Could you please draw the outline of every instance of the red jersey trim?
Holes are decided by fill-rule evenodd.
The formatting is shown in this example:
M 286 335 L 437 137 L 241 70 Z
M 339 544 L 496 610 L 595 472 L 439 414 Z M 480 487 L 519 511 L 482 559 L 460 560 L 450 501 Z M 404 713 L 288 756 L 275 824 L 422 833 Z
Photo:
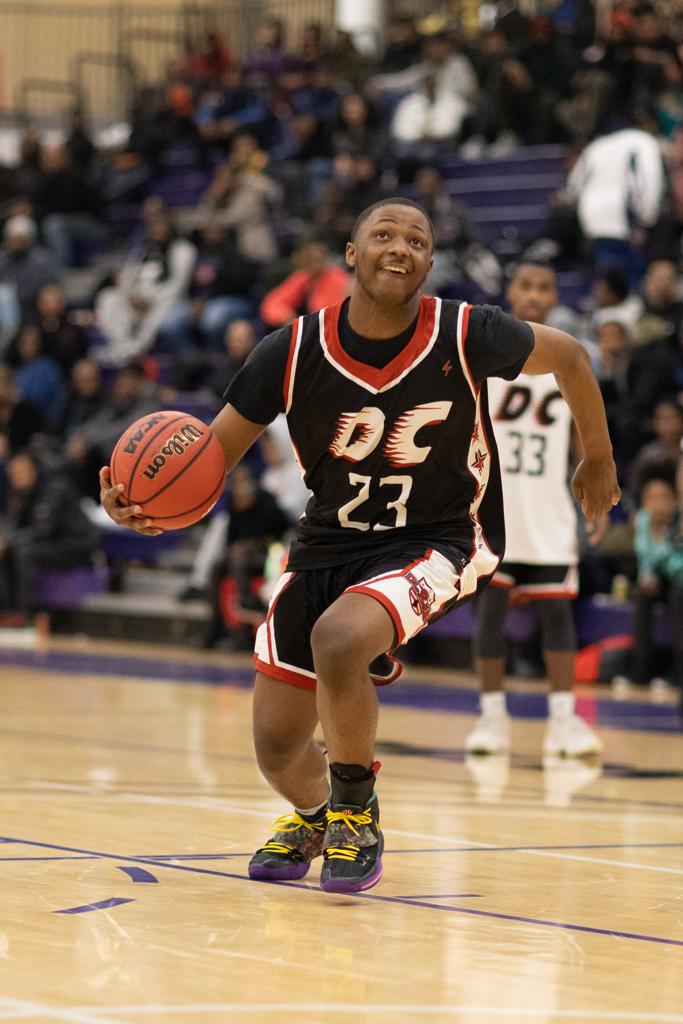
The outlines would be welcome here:
M 395 606 L 385 594 L 380 591 L 372 589 L 371 586 L 365 586 L 360 584 L 347 588 L 344 592 L 345 594 L 354 593 L 362 594 L 373 598 L 384 607 L 392 619 L 396 633 L 396 638 L 395 647 L 399 646 L 405 641 L 405 633 L 399 612 Z
M 293 670 L 284 668 L 263 662 L 257 655 L 254 655 L 254 665 L 259 672 L 268 677 L 298 688 L 310 691 L 315 691 L 316 687 L 316 680 Z
M 256 670 L 265 676 L 306 691 L 313 693 L 316 689 L 316 682 L 315 678 L 308 677 L 292 669 L 288 669 L 263 662 L 258 656 L 254 654 L 253 659 Z M 388 655 L 392 665 L 392 673 L 387 677 L 379 677 L 371 674 L 371 679 L 375 687 L 390 685 L 402 675 L 404 667 L 402 662 L 392 656 Z
M 394 386 L 428 354 L 436 340 L 439 328 L 441 308 L 441 299 L 421 295 L 417 324 L 412 337 L 403 350 L 383 368 L 376 368 L 356 360 L 347 354 L 340 343 L 338 328 L 342 304 L 329 307 L 320 311 L 320 341 L 326 358 L 345 376 L 375 394 Z
M 370 677 L 375 687 L 377 687 L 389 685 L 402 675 L 404 667 L 402 662 L 394 657 L 390 654 L 386 654 L 392 664 L 392 670 L 389 676 L 385 677 L 376 676 L 371 673 Z

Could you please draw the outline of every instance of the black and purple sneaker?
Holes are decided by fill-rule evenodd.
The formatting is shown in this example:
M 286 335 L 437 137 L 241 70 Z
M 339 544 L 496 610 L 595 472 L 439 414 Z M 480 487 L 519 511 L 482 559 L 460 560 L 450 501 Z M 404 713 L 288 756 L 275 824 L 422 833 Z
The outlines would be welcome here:
M 374 793 L 365 807 L 333 805 L 327 812 L 327 827 L 325 832 L 323 854 L 324 862 L 321 874 L 321 887 L 325 892 L 350 893 L 366 890 L 377 884 L 382 876 L 383 835 L 379 827 L 379 803 Z
M 312 860 L 322 854 L 326 826 L 325 807 L 317 815 L 310 817 L 300 815 L 297 811 L 279 818 L 272 824 L 275 832 L 271 839 L 252 856 L 248 867 L 249 877 L 254 880 L 269 881 L 298 880 L 307 874 Z

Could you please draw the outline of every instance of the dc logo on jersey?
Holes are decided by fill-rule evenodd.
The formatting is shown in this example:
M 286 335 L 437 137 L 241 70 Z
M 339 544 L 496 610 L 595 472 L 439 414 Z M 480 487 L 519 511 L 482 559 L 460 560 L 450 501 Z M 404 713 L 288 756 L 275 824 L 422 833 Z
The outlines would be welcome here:
M 425 624 L 428 620 L 436 598 L 435 592 L 427 582 L 424 577 L 417 578 L 412 572 L 407 572 L 404 577 L 412 584 L 409 591 L 409 599 L 413 612 L 422 618 Z
M 453 405 L 452 401 L 438 401 L 419 405 L 400 416 L 389 433 L 382 452 L 390 465 L 397 467 L 413 466 L 425 462 L 433 446 L 417 446 L 415 437 L 422 428 L 445 421 Z M 360 462 L 372 453 L 379 444 L 385 432 L 385 415 L 379 408 L 366 406 L 356 413 L 342 413 L 337 422 L 337 428 L 328 450 L 335 457 L 354 462 Z
M 493 418 L 497 421 L 513 421 L 521 417 L 528 409 L 532 400 L 532 391 L 527 387 L 512 384 L 506 391 Z M 550 412 L 550 406 L 557 400 L 563 400 L 559 390 L 553 390 L 546 394 L 533 410 L 536 421 L 542 426 L 549 426 L 556 422 L 556 417 Z

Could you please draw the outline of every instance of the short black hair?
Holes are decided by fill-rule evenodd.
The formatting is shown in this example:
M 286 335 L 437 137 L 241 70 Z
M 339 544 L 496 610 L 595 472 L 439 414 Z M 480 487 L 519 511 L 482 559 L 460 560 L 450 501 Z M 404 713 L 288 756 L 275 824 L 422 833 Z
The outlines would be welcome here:
M 540 259 L 528 258 L 521 258 L 511 269 L 509 277 L 510 282 L 514 279 L 522 267 L 532 267 L 537 269 L 549 271 L 557 281 L 557 273 L 554 267 L 550 263 Z
M 411 199 L 403 197 L 392 197 L 378 201 L 367 208 L 360 213 L 353 226 L 351 233 L 351 241 L 355 242 L 359 229 L 368 217 L 377 210 L 386 206 L 393 205 L 401 205 L 410 207 L 416 209 L 426 218 L 431 236 L 432 246 L 434 245 L 435 237 L 435 228 L 429 215 L 421 205 Z
M 610 290 L 620 302 L 625 300 L 629 294 L 630 290 L 628 278 L 623 270 L 617 266 L 605 266 L 597 273 L 595 281 L 603 281 Z

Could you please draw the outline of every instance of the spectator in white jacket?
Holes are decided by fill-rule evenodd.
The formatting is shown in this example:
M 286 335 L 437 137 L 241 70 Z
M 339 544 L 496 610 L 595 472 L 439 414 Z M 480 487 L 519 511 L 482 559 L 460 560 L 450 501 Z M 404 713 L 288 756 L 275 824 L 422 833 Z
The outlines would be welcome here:
M 456 51 L 451 36 L 445 32 L 424 38 L 423 43 L 422 60 L 400 72 L 375 76 L 369 83 L 371 91 L 377 93 L 406 93 L 420 87 L 427 75 L 433 76 L 437 95 L 450 95 L 459 97 L 465 101 L 470 109 L 477 95 L 478 89 L 477 81 L 473 66 L 467 56 Z
M 454 142 L 460 132 L 463 122 L 469 111 L 469 103 L 464 97 L 444 90 L 437 90 L 435 76 L 427 73 L 419 87 L 405 96 L 397 105 L 391 125 L 391 133 L 394 139 L 401 143 L 411 144 L 427 142 Z
M 618 266 L 626 271 L 632 284 L 638 283 L 644 269 L 643 250 L 647 231 L 656 224 L 661 214 L 665 185 L 663 158 L 658 141 L 651 132 L 637 127 L 627 127 L 597 138 L 586 146 L 568 177 L 568 192 L 576 201 L 579 221 L 585 236 L 592 244 L 598 269 L 608 266 Z
M 173 224 L 167 212 L 159 212 L 150 217 L 147 223 L 147 234 L 140 249 L 128 258 L 120 272 L 115 286 L 103 289 L 97 296 L 95 313 L 97 323 L 106 343 L 94 352 L 98 361 L 107 365 L 121 366 L 144 354 L 153 347 L 158 331 L 176 303 L 185 299 L 196 257 L 196 249 L 189 241 L 175 236 Z

